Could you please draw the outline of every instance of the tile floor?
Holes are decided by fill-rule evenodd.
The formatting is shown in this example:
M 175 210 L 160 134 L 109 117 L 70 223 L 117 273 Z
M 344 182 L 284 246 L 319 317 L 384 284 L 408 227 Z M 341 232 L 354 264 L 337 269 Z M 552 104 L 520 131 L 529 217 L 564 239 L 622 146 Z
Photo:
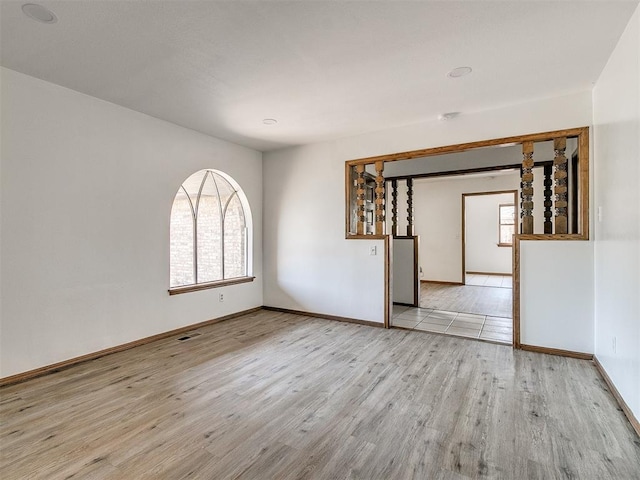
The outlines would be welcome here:
M 441 333 L 471 338 L 475 338 L 508 344 L 512 344 L 512 319 L 507 318 L 457 312 L 451 312 L 439 310 L 394 305 L 391 326 L 423 331 Z
M 486 286 L 506 288 L 512 289 L 512 275 L 491 275 L 473 274 L 467 273 L 465 277 L 465 281 L 466 285 L 479 286 Z

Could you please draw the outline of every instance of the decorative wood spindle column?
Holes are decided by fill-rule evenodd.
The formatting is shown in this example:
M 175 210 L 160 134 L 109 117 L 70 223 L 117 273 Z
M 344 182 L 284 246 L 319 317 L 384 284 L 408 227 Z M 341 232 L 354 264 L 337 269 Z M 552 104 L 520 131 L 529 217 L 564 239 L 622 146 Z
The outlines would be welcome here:
M 406 181 L 407 187 L 407 223 L 407 236 L 414 236 L 414 220 L 413 197 L 413 179 L 409 177 Z
M 567 219 L 568 208 L 567 159 L 565 155 L 566 145 L 566 137 L 554 139 L 554 150 L 555 154 L 554 163 L 554 176 L 555 184 L 554 188 L 555 198 L 555 234 L 564 234 L 568 233 L 568 217 Z
M 553 168 L 551 164 L 547 164 L 543 166 L 544 176 L 544 189 L 543 193 L 544 197 L 544 234 L 553 234 L 552 209 L 553 204 L 552 197 L 552 187 L 553 183 L 552 176 Z
M 365 230 L 366 219 L 365 210 L 365 179 L 364 175 L 365 171 L 365 164 L 356 165 L 357 183 L 356 189 L 357 211 L 357 227 L 356 231 L 357 235 L 365 235 Z
M 533 201 L 533 168 L 534 164 L 533 155 L 534 147 L 531 141 L 522 143 L 523 153 L 523 157 L 521 173 L 521 215 L 522 219 L 521 226 L 521 233 L 526 234 L 532 234 L 534 225 L 533 218 L 533 210 L 534 206 Z
M 397 208 L 397 179 L 391 180 L 392 192 L 391 212 L 392 216 L 392 234 L 394 237 L 398 235 Z
M 375 161 L 375 167 L 377 175 L 375 181 L 376 185 L 375 190 L 375 235 L 383 235 L 385 232 L 385 182 L 383 174 L 384 168 L 384 161 Z

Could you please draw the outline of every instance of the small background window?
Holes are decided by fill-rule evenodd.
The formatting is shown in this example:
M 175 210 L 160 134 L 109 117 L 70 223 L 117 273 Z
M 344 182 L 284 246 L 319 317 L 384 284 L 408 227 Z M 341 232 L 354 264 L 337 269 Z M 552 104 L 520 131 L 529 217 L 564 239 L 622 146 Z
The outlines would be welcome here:
M 499 207 L 499 246 L 512 246 L 512 237 L 515 232 L 515 208 L 514 204 L 501 204 Z

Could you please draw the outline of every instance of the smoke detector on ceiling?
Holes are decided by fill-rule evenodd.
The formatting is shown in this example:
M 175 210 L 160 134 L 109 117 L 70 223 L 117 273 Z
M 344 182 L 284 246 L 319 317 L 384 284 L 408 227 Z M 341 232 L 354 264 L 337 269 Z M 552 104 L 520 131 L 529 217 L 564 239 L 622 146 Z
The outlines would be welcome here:
M 448 121 L 455 118 L 460 115 L 460 112 L 447 112 L 449 113 L 444 113 L 439 115 L 438 118 L 438 120 L 443 121 Z
M 447 77 L 452 78 L 457 78 L 462 77 L 471 73 L 473 68 L 469 67 L 457 67 L 447 73 Z
M 52 24 L 57 22 L 57 17 L 53 12 L 46 8 L 42 6 L 37 4 L 27 3 L 28 4 L 23 4 L 21 8 L 24 14 L 33 19 L 39 22 L 48 24 Z

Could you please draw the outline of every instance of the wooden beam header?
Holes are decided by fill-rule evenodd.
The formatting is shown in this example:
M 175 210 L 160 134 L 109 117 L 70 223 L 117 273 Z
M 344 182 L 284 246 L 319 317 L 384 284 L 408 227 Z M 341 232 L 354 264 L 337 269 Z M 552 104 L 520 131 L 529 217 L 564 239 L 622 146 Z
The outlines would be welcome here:
M 352 165 L 363 164 L 373 164 L 377 161 L 383 161 L 387 162 L 412 159 L 466 151 L 481 148 L 500 146 L 511 146 L 520 144 L 527 141 L 531 142 L 552 141 L 556 138 L 560 137 L 575 138 L 588 131 L 588 126 L 578 128 L 507 137 L 443 146 L 422 149 L 357 159 L 349 160 L 348 164 Z

